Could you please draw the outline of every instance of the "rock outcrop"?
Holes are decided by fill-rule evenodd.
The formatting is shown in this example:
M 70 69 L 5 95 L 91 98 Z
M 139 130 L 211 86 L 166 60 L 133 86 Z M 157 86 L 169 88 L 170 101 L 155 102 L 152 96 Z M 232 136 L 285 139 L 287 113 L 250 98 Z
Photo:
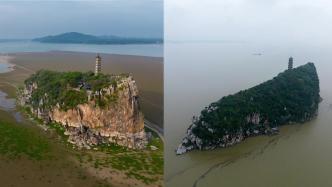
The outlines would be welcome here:
M 37 75 L 26 82 L 24 89 L 20 91 L 19 103 L 23 106 L 29 107 L 33 114 L 46 123 L 55 122 L 60 124 L 66 128 L 65 134 L 69 136 L 68 141 L 80 147 L 90 148 L 90 146 L 102 143 L 113 143 L 135 149 L 141 149 L 145 147 L 147 143 L 146 135 L 144 129 L 144 120 L 140 108 L 138 99 L 139 97 L 137 86 L 132 76 L 110 76 L 108 78 L 113 80 L 112 84 L 108 84 L 104 87 L 94 90 L 90 84 L 80 80 L 77 87 L 64 86 L 67 91 L 69 89 L 80 94 L 83 93 L 85 94 L 82 102 L 73 107 L 63 107 L 65 101 L 60 100 L 56 102 L 50 102 L 51 95 L 47 91 L 43 92 L 39 91 L 40 84 L 46 84 L 39 81 L 41 74 L 38 78 L 38 71 Z M 57 95 L 63 95 L 61 92 Z
M 193 117 L 192 123 L 187 130 L 186 134 L 181 143 L 176 150 L 176 154 L 182 154 L 195 149 L 204 150 L 230 146 L 240 142 L 246 138 L 263 134 L 270 135 L 278 133 L 278 126 L 285 124 L 296 123 L 301 123 L 312 119 L 317 115 L 318 105 L 321 99 L 319 93 L 319 81 L 316 69 L 313 63 L 308 64 L 283 72 L 272 79 L 254 87 L 223 98 L 205 108 L 198 117 Z

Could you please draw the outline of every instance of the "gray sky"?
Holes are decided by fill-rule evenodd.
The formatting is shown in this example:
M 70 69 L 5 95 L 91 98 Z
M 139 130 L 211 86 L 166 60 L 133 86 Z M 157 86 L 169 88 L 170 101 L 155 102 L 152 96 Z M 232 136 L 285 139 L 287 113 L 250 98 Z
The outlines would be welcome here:
M 165 36 L 166 40 L 219 40 L 249 42 L 255 41 L 266 42 L 319 42 L 332 43 L 332 35 L 332 1 L 328 0 L 203 0 L 167 0 L 165 3 Z
M 74 31 L 98 35 L 112 35 L 146 37 L 163 37 L 163 0 L 120 0 L 98 1 L 47 1 L 43 1 L 0 1 L 0 38 L 32 38 L 42 36 Z

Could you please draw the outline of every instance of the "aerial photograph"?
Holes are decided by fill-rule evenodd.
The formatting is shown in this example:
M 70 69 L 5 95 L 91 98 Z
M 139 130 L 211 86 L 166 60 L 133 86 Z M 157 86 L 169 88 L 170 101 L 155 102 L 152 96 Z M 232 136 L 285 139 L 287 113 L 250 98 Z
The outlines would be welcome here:
M 332 187 L 332 89 L 331 85 L 332 65 L 332 2 L 323 0 L 129 0 L 6 0 L 0 2 L 0 187 L 207 187 Z
M 332 186 L 331 174 L 332 170 L 332 89 L 331 85 L 332 59 L 332 40 L 331 36 L 332 2 L 323 0 L 275 0 L 271 1 L 249 0 L 216 1 L 169 0 L 165 2 L 165 101 L 165 185 L 187 187 L 267 187 L 293 187 Z
M 163 110 L 164 106 L 163 31 L 163 0 L 142 0 L 138 1 L 122 0 L 120 1 L 0 1 L 0 10 L 0 93 L 0 186 L 22 187 L 69 186 L 93 187 L 97 186 L 132 187 L 156 187 L 163 186 L 164 166 L 164 145 Z

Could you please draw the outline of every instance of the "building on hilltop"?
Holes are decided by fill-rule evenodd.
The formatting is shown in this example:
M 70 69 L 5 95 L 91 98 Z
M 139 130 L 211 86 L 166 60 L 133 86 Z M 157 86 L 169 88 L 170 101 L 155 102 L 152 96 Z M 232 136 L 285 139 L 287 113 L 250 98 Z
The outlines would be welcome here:
M 97 54 L 96 58 L 95 73 L 96 77 L 101 71 L 101 58 L 99 54 Z
M 290 69 L 288 70 L 293 69 L 293 57 L 290 57 L 289 60 L 288 65 L 288 69 Z

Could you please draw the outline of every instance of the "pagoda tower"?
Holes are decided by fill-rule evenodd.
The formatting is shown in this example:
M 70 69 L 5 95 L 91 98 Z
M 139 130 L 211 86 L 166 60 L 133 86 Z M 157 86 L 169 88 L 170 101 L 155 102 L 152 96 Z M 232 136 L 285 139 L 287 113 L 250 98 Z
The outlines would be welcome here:
M 293 57 L 290 57 L 289 59 L 288 66 L 288 70 L 293 69 Z
M 101 71 L 101 58 L 99 54 L 97 54 L 96 59 L 95 72 L 95 76 L 97 76 Z

